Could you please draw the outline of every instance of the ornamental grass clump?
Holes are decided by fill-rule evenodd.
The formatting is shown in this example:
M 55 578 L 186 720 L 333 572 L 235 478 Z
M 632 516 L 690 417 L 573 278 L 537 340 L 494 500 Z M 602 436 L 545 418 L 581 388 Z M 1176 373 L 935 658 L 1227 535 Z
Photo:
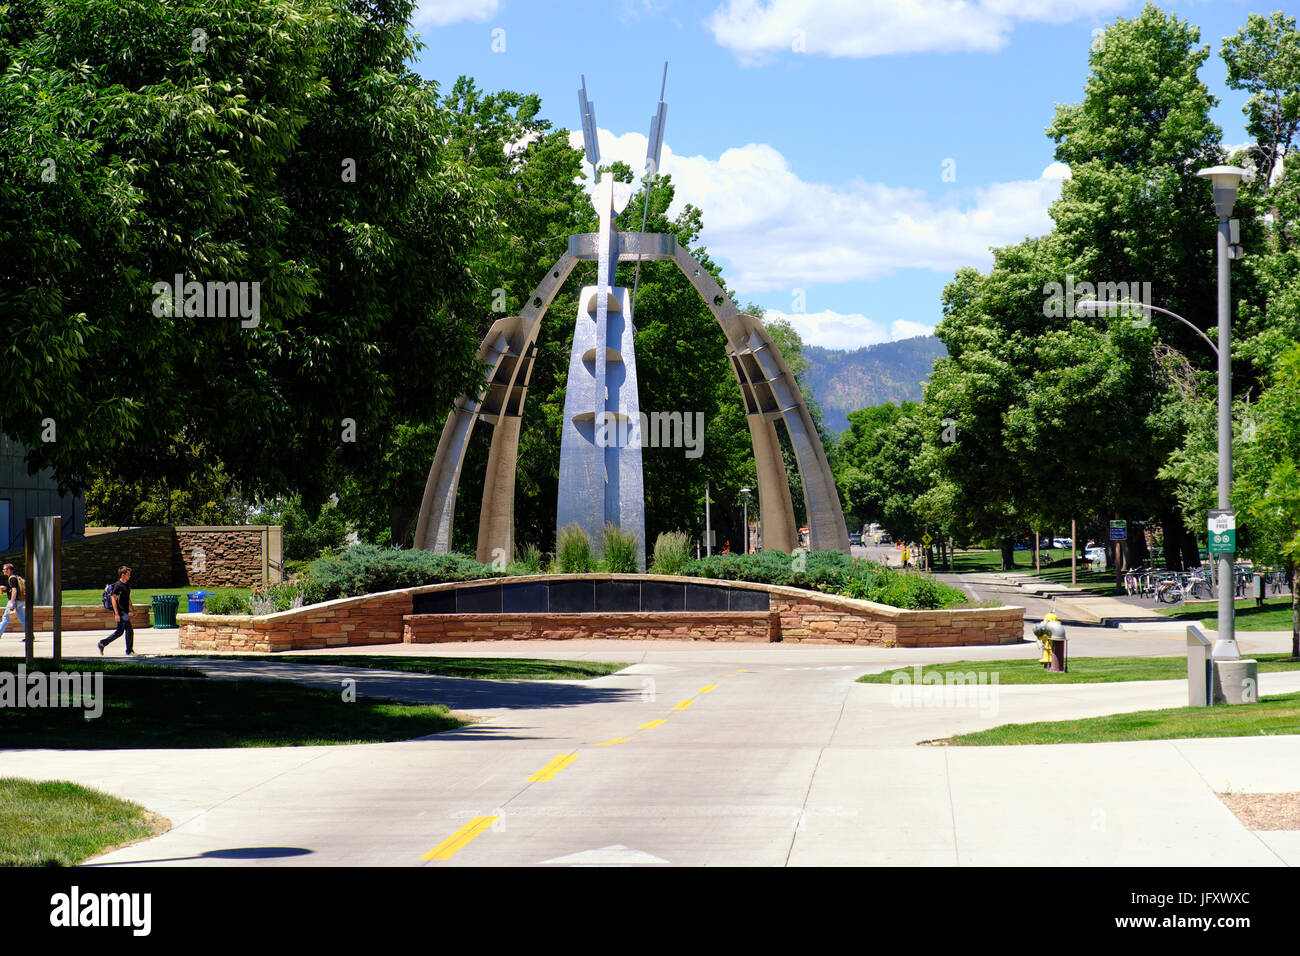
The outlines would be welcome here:
M 638 540 L 635 534 L 629 531 L 624 531 L 612 522 L 607 522 L 604 527 L 602 542 L 602 562 L 605 572 L 634 574 L 639 570 L 637 557 Z
M 683 531 L 662 532 L 657 538 L 654 548 L 652 565 L 650 569 L 651 573 L 669 575 L 679 575 L 690 560 L 689 545 L 689 538 Z
M 591 572 L 594 568 L 590 539 L 584 530 L 576 524 L 570 524 L 560 530 L 557 539 L 555 556 L 552 571 L 567 574 Z
M 515 563 L 520 567 L 518 573 L 525 574 L 540 574 L 542 570 L 542 553 L 538 545 L 529 543 L 522 548 Z

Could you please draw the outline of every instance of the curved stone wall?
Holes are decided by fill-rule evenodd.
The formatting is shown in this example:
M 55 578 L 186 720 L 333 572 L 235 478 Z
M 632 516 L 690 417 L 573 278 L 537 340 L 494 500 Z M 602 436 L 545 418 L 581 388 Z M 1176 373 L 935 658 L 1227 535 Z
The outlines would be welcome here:
M 656 575 L 535 575 L 439 584 L 343 599 L 261 617 L 196 614 L 178 614 L 180 648 L 200 650 L 280 651 L 399 642 L 416 643 L 486 640 L 591 638 L 728 640 L 920 647 L 1007 644 L 1023 640 L 1023 608 L 1013 607 L 913 611 L 801 589 L 745 582 Z

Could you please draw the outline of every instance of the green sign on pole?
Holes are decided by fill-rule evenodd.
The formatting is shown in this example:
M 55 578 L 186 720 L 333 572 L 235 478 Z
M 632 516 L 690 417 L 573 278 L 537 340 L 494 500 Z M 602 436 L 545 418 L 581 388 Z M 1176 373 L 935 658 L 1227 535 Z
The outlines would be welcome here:
M 1208 553 L 1213 554 L 1235 554 L 1236 547 L 1235 511 L 1224 509 L 1210 510 L 1207 524 L 1208 530 Z

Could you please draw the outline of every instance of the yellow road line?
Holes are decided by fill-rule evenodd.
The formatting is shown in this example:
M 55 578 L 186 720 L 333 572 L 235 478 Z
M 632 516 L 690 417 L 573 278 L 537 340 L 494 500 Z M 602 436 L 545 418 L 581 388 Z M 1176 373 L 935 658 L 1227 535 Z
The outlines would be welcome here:
M 596 746 L 609 746 L 625 742 L 629 742 L 630 738 L 613 738 L 613 739 L 596 744 Z
M 694 703 L 694 699 L 687 699 L 679 702 L 670 709 L 675 710 L 684 710 L 689 708 Z
M 527 778 L 528 782 L 542 782 L 551 780 L 554 776 L 578 758 L 577 754 L 559 755 L 534 774 Z
M 717 688 L 718 685 L 713 684 L 700 688 L 699 691 L 701 693 L 707 693 Z
M 496 816 L 480 816 L 473 819 L 436 847 L 421 857 L 422 860 L 446 860 L 462 849 L 500 818 Z
M 652 729 L 666 722 L 666 719 L 656 719 L 640 725 L 638 729 Z

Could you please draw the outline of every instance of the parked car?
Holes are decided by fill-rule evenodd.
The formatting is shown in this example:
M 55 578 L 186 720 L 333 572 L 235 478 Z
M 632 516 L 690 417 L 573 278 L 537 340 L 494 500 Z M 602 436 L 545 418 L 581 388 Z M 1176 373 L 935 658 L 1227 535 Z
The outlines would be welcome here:
M 862 535 L 859 533 L 850 533 L 850 544 L 860 546 L 863 542 Z
M 1059 549 L 1070 549 L 1073 545 L 1072 538 L 1062 537 L 1053 539 L 1051 547 Z
M 882 533 L 879 538 L 879 544 L 887 544 L 892 545 L 893 541 L 892 536 L 888 533 Z

